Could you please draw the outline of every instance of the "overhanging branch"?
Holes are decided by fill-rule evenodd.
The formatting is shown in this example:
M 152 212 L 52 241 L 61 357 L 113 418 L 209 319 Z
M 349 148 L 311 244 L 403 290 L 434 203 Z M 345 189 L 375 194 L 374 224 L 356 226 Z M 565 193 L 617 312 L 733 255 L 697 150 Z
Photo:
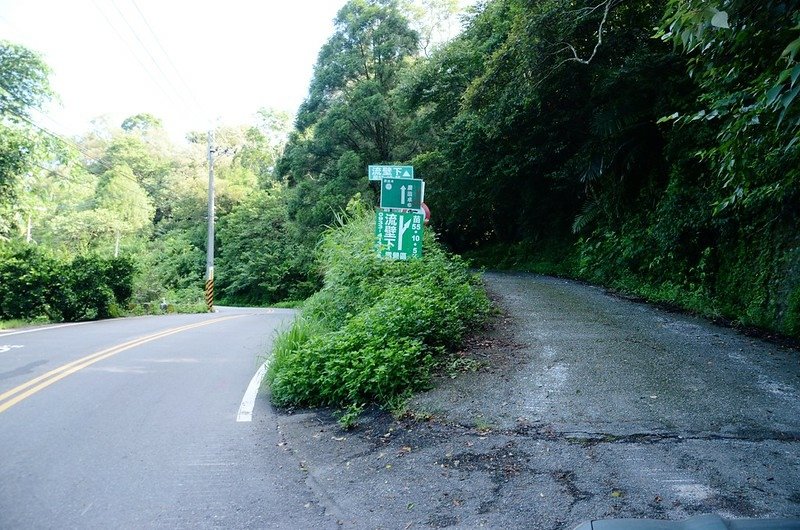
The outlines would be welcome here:
M 603 5 L 604 9 L 603 16 L 599 24 L 597 34 L 597 41 L 590 56 L 586 59 L 579 57 L 578 53 L 574 46 L 568 43 L 565 43 L 565 47 L 559 51 L 571 50 L 573 57 L 564 60 L 561 64 L 572 61 L 588 65 L 593 59 L 602 43 L 603 33 L 603 29 L 608 17 L 609 12 L 614 0 L 606 0 L 603 4 L 599 4 L 588 11 L 587 15 L 593 12 Z

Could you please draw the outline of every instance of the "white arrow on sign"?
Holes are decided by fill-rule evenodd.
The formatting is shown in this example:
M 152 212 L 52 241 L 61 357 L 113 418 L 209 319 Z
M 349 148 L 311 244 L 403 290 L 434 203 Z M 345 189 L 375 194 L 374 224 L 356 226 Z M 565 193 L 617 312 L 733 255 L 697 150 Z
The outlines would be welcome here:
M 406 202 L 406 193 L 405 195 L 406 190 L 406 186 L 401 186 L 401 199 L 400 203 L 404 205 Z
M 406 171 L 404 172 L 403 177 L 411 178 L 411 175 L 408 170 L 404 170 Z
M 403 238 L 404 234 L 411 225 L 412 220 L 410 217 L 407 222 L 403 222 L 402 217 L 400 222 L 398 238 L 397 237 L 398 245 L 398 251 L 403 251 Z

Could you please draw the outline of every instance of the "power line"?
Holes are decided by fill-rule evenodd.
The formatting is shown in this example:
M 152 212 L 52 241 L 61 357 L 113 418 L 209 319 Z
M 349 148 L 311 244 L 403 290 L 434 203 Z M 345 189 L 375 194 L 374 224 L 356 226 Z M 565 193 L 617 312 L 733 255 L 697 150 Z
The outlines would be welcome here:
M 114 0 L 109 1 L 115 10 L 116 10 L 120 17 L 131 32 L 141 47 L 150 59 L 153 64 L 172 90 L 180 97 L 182 95 L 181 91 L 177 89 L 170 79 L 161 67 L 159 63 L 139 36 L 137 31 L 130 23 L 125 15 L 120 9 Z M 184 101 L 179 98 L 182 105 L 185 105 Z M 189 110 L 187 106 L 185 110 Z
M 173 103 L 182 106 L 181 102 L 176 100 L 153 75 L 150 70 L 133 50 L 128 40 L 125 39 L 120 32 L 117 27 L 100 7 L 97 2 L 93 0 L 93 4 L 100 13 L 107 23 L 133 56 L 148 76 L 162 93 Z M 114 7 L 119 13 L 119 10 L 115 4 Z M 138 40 L 138 37 L 134 30 L 134 35 Z M 130 27 L 123 15 L 123 19 Z M 145 50 L 149 54 L 150 53 Z
M 76 149 L 89 159 L 104 167 L 109 170 L 113 171 L 113 168 L 109 166 L 102 161 L 90 155 L 78 145 L 43 127 L 28 119 L 23 116 L 12 112 L 12 113 L 21 118 L 33 126 L 59 140 L 69 147 Z M 56 174 L 66 180 L 71 180 L 71 178 L 56 170 L 45 166 L 35 161 L 31 161 L 32 164 L 42 169 Z M 142 185 L 136 178 L 132 178 L 122 173 L 117 173 L 115 176 L 126 179 L 140 186 Z
M 205 108 L 200 102 L 183 75 L 167 52 L 142 10 L 134 0 L 130 0 L 139 17 L 153 39 L 143 39 L 135 26 L 141 27 L 141 23 L 133 25 L 126 13 L 131 14 L 131 9 L 122 10 L 118 2 L 111 0 L 111 5 L 138 43 L 138 47 L 125 35 L 118 20 L 100 6 L 99 0 L 91 0 L 94 6 L 117 37 L 127 49 L 156 87 L 172 104 L 178 107 L 184 118 L 195 119 L 197 111 L 204 116 L 208 115 Z M 171 68 L 162 67 L 165 63 L 157 57 L 157 52 L 153 52 L 153 41 Z M 155 72 L 134 48 L 139 47 L 143 50 L 156 70 Z M 0 13 L 0 19 L 12 28 L 18 28 L 7 18 Z
M 72 177 L 66 175 L 62 173 L 55 169 L 47 167 L 37 162 L 32 162 L 32 164 L 44 170 L 57 175 L 68 181 L 72 180 Z
M 77 150 L 90 160 L 95 162 L 109 170 L 114 169 L 102 161 L 92 156 L 77 144 L 50 130 L 42 126 L 25 116 L 11 109 L 6 109 L 7 111 L 47 134 L 60 141 L 64 144 Z
M 130 0 L 130 1 L 136 10 L 164 56 L 191 98 L 194 104 L 201 113 L 205 115 L 207 114 L 203 106 L 199 102 L 189 85 L 161 43 L 157 35 L 142 12 L 135 0 Z
M 8 112 L 61 142 L 67 147 L 71 147 L 81 153 L 88 159 L 113 172 L 113 168 L 101 160 L 94 157 L 77 144 L 50 130 L 38 124 L 29 118 L 11 109 L 4 109 Z M 120 176 L 140 185 L 140 181 L 122 174 Z M 0 89 L 13 97 L 15 96 L 10 92 L 4 86 L 0 85 Z M 49 171 L 56 171 L 49 168 L 38 166 Z M 33 165 L 38 165 L 35 161 Z
M 109 170 L 113 169 L 109 165 L 86 152 L 81 146 L 46 128 L 40 125 L 26 116 L 10 108 L 2 109 L 12 114 L 18 118 L 32 125 L 41 131 L 51 136 L 65 145 L 75 149 L 89 159 L 94 161 Z M 0 84 L 0 89 L 13 99 L 20 100 L 4 85 Z M 34 161 L 34 164 L 44 169 L 58 173 L 55 170 L 41 166 Z M 135 182 L 139 183 L 133 179 L 126 177 Z
M 110 171 L 114 169 L 101 160 L 92 156 L 77 144 L 43 127 L 29 119 L 17 114 L 12 111 L 12 113 L 18 116 L 31 125 L 62 142 L 67 146 L 77 150 L 87 158 Z M 123 174 L 117 175 L 139 185 L 141 185 L 137 179 L 129 177 Z M 34 161 L 34 164 L 45 170 L 52 171 L 63 177 L 64 176 L 53 169 L 42 166 Z

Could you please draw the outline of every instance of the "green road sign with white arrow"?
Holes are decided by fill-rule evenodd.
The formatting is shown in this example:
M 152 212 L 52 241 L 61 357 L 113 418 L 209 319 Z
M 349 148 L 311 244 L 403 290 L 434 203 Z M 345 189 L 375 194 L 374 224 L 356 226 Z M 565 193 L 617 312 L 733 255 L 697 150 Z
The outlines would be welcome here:
M 379 257 L 387 259 L 405 260 L 418 258 L 422 258 L 424 215 L 419 213 L 407 213 L 378 210 L 376 214 L 375 240 L 376 250 Z
M 411 209 L 416 210 L 420 209 L 423 198 L 424 181 L 415 179 L 403 179 L 383 178 L 381 184 L 380 207 L 391 209 Z
M 414 178 L 414 170 L 413 166 L 373 165 L 368 165 L 368 176 L 370 181 L 379 181 L 385 178 L 399 178 L 410 179 Z

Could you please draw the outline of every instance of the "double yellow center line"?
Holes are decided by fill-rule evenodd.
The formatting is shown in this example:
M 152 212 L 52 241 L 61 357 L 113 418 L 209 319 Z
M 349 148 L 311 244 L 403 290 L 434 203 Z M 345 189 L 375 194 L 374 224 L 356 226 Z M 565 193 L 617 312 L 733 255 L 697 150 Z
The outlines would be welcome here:
M 34 394 L 62 379 L 91 365 L 121 352 L 164 337 L 185 331 L 239 317 L 244 315 L 233 315 L 168 329 L 163 331 L 132 340 L 100 351 L 66 364 L 28 381 L 0 395 L 0 414 Z

